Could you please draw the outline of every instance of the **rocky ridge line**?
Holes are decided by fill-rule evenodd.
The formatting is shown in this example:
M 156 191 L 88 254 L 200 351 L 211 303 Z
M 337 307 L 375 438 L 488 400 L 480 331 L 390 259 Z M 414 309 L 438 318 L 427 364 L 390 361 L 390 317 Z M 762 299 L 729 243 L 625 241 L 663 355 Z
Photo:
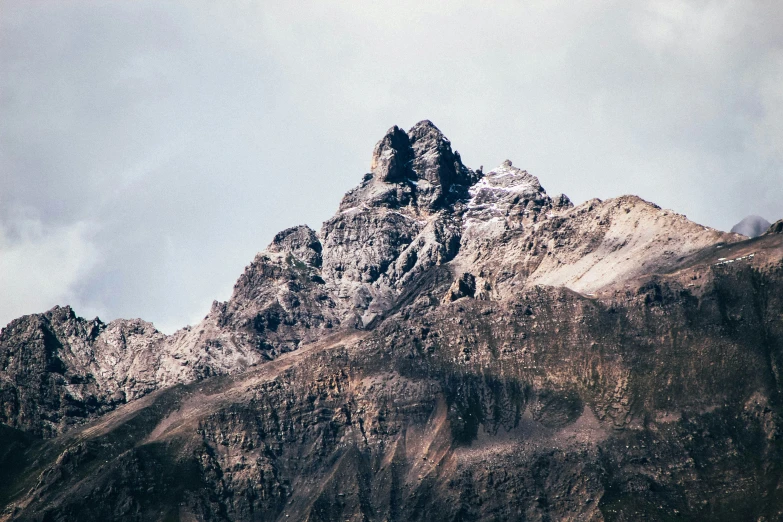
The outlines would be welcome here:
M 604 201 L 591 200 L 575 208 L 565 195 L 550 197 L 535 177 L 507 162 L 486 173 L 469 169 L 438 128 L 425 119 L 407 132 L 393 126 L 374 148 L 370 172 L 343 199 L 336 214 L 317 233 L 304 225 L 280 232 L 240 275 L 229 302 L 215 304 L 202 322 L 166 337 L 144 321 L 87 321 L 76 317 L 69 307 L 14 320 L 0 336 L 0 421 L 48 437 L 154 390 L 215 375 L 241 372 L 320 338 L 327 331 L 371 328 L 399 306 L 435 269 L 447 266 L 455 283 L 447 295 L 426 301 L 427 307 L 462 296 L 501 301 L 533 285 L 564 286 L 580 292 L 597 293 L 639 276 L 666 268 L 691 253 L 714 243 L 739 241 L 740 237 L 701 227 L 676 214 L 631 196 Z
M 243 271 L 228 302 L 214 304 L 202 323 L 165 337 L 144 321 L 86 321 L 66 307 L 14 320 L 0 335 L 0 521 L 136 520 L 480 521 L 782 520 L 783 516 L 783 386 L 783 226 L 780 221 L 757 239 L 714 231 L 632 195 L 573 206 L 565 196 L 550 197 L 533 176 L 507 162 L 487 172 L 468 170 L 434 124 L 424 121 L 408 132 L 393 127 L 375 148 L 371 170 L 318 232 L 303 226 L 286 229 Z

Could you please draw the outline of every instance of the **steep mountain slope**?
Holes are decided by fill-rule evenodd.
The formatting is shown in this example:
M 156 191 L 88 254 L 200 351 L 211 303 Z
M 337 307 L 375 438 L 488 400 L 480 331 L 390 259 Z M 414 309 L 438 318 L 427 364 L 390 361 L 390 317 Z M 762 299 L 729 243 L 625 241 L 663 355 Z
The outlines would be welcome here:
M 709 229 L 631 195 L 573 206 L 566 196 L 549 197 L 535 177 L 507 162 L 486 173 L 469 169 L 433 123 L 423 121 L 407 132 L 392 127 L 375 148 L 370 171 L 318 233 L 304 226 L 285 230 L 244 270 L 228 303 L 215 303 L 203 322 L 166 337 L 144 321 L 84 321 L 67 307 L 15 320 L 0 335 L 0 503 L 2 520 L 626 520 L 778 520 L 783 517 L 780 371 L 783 353 L 783 226 L 753 240 Z

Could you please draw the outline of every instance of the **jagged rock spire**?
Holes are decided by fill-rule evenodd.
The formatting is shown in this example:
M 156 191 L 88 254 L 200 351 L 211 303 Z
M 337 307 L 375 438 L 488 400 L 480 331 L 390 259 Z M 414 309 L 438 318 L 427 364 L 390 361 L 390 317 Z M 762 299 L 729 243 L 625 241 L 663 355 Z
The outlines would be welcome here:
M 371 164 L 371 174 L 364 184 L 350 193 L 344 202 L 343 210 L 363 203 L 372 206 L 404 206 L 412 202 L 424 210 L 437 210 L 465 196 L 468 187 L 480 178 L 479 174 L 464 166 L 458 153 L 452 150 L 450 142 L 430 120 L 422 120 L 407 132 L 396 126 L 392 127 L 375 146 Z
M 480 176 L 470 169 L 464 166 L 458 153 L 452 150 L 450 142 L 430 120 L 423 120 L 415 125 L 408 133 L 413 151 L 413 169 L 419 182 L 417 189 L 420 204 L 435 209 L 451 202 L 455 199 L 465 196 L 468 187 L 477 181 Z
M 386 135 L 376 144 L 373 154 L 371 170 L 376 179 L 385 183 L 400 183 L 413 177 L 413 172 L 411 168 L 412 151 L 408 135 L 396 125 L 387 131 Z

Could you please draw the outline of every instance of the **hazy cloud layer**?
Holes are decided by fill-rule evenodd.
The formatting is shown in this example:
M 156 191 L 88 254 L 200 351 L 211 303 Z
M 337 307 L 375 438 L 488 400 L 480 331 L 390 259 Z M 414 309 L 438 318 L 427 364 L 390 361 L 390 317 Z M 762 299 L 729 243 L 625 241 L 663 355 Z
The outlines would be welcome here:
M 711 226 L 727 230 L 748 213 L 773 221 L 783 216 L 783 9 L 778 2 L 663 1 L 659 2 L 295 2 L 37 2 L 0 0 L 0 281 L 0 321 L 70 302 L 86 315 L 142 317 L 169 331 L 203 317 L 212 299 L 226 299 L 239 272 L 279 229 L 304 222 L 316 228 L 334 211 L 341 195 L 366 172 L 372 147 L 390 125 L 410 126 L 422 118 L 432 119 L 450 138 L 468 165 L 491 167 L 508 158 L 539 177 L 550 193 L 564 192 L 576 201 L 634 193 Z

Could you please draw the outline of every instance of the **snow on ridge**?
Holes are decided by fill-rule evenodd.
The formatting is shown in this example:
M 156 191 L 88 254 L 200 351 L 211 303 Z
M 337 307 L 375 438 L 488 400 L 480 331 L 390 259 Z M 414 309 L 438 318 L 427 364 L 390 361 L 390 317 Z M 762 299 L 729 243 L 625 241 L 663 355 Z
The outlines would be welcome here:
M 475 196 L 482 191 L 491 191 L 501 193 L 512 193 L 516 194 L 529 193 L 533 194 L 542 191 L 537 179 L 526 171 L 504 164 L 488 172 L 475 184 L 469 190 L 471 196 Z
M 479 224 L 488 225 L 506 221 L 511 208 L 519 203 L 521 199 L 537 199 L 543 190 L 537 179 L 526 171 L 514 167 L 508 162 L 488 172 L 468 190 L 470 198 L 466 203 L 467 210 L 463 227 L 469 228 Z M 524 211 L 520 207 L 520 213 Z
M 479 181 L 469 188 L 470 199 L 467 204 L 468 208 L 478 208 L 483 203 L 489 201 L 499 201 L 511 195 L 519 194 L 532 196 L 543 191 L 537 179 L 526 171 L 505 164 L 486 173 Z

